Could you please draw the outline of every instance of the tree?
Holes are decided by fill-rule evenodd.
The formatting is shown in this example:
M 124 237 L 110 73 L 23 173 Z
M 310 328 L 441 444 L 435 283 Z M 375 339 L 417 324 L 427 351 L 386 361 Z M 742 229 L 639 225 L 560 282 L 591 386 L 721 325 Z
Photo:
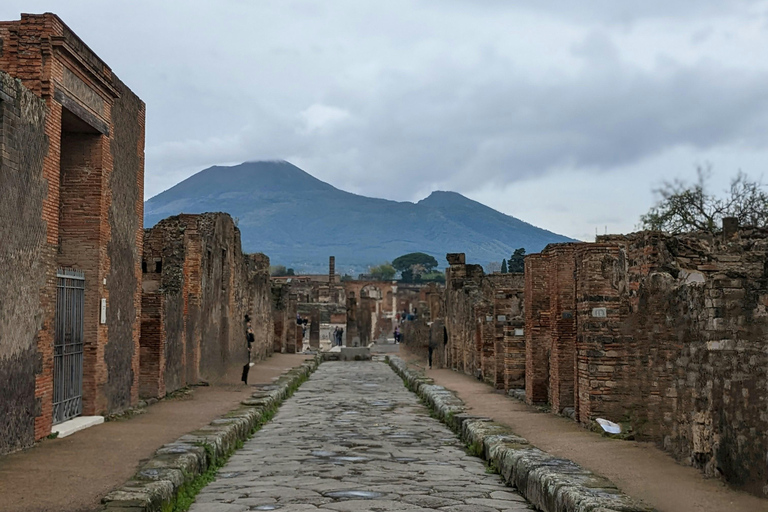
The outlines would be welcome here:
M 293 268 L 288 268 L 285 275 L 288 276 L 295 276 L 295 272 Z
M 430 282 L 445 283 L 445 274 L 438 270 L 434 270 L 429 273 L 420 276 L 422 282 Z
M 392 265 L 397 271 L 401 272 L 402 280 L 408 282 L 418 281 L 421 275 L 430 273 L 432 269 L 438 266 L 437 260 L 433 257 L 425 253 L 417 252 L 403 255 L 392 261 Z
M 524 272 L 524 258 L 526 252 L 524 248 L 517 248 L 514 252 L 509 259 L 507 268 L 509 273 L 517 273 Z
M 395 276 L 396 270 L 390 262 L 386 262 L 382 264 L 374 267 L 369 268 L 369 274 L 377 280 L 386 281 L 392 280 Z
M 640 217 L 641 226 L 645 229 L 663 231 L 674 234 L 699 230 L 713 233 L 720 231 L 723 217 L 734 217 L 738 219 L 739 225 L 763 227 L 768 226 L 768 194 L 761 182 L 751 180 L 746 174 L 739 172 L 731 181 L 729 189 L 725 191 L 725 197 L 717 197 L 708 192 L 707 183 L 711 175 L 711 169 L 707 167 L 697 167 L 697 181 L 691 185 L 680 180 L 664 183 L 661 188 L 654 191 L 659 198 L 656 204 L 645 214 Z
M 501 269 L 501 273 L 505 274 L 508 273 L 507 263 L 506 259 L 503 259 L 502 262 Z

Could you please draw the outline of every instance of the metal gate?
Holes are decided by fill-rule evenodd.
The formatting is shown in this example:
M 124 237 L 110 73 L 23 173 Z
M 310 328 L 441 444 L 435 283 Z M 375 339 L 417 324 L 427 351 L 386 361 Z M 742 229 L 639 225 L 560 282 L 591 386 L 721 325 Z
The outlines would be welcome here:
M 83 359 L 84 293 L 85 278 L 83 272 L 69 269 L 59 269 L 57 273 L 57 293 L 54 342 L 53 425 L 81 415 L 82 410 Z

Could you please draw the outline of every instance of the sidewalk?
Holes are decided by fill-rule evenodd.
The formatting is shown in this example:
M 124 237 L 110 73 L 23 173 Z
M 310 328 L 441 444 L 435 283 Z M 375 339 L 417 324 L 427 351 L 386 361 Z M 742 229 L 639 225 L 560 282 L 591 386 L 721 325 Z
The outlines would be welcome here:
M 768 512 L 768 501 L 733 489 L 714 479 L 706 479 L 697 469 L 677 463 L 671 456 L 653 444 L 609 439 L 583 429 L 572 420 L 537 410 L 497 392 L 489 386 L 469 376 L 445 369 L 425 371 L 438 384 L 456 392 L 473 413 L 491 418 L 508 426 L 535 446 L 555 456 L 569 459 L 594 472 L 610 479 L 626 494 L 644 501 L 662 512 Z M 411 366 L 423 370 L 426 361 L 411 354 L 402 346 L 401 357 Z
M 166 399 L 146 408 L 145 412 L 129 419 L 107 422 L 62 439 L 44 440 L 28 450 L 0 457 L 0 512 L 91 512 L 99 509 L 100 499 L 114 488 L 120 486 L 133 475 L 141 461 L 149 458 L 162 445 L 171 442 L 186 433 L 206 425 L 212 420 L 236 407 L 239 402 L 251 394 L 251 386 L 238 385 L 239 369 L 229 373 L 224 382 L 206 387 L 194 387 L 192 392 L 180 398 Z M 302 363 L 307 357 L 301 354 L 275 354 L 268 359 L 257 364 L 250 370 L 249 383 L 253 385 L 268 383 L 285 371 Z

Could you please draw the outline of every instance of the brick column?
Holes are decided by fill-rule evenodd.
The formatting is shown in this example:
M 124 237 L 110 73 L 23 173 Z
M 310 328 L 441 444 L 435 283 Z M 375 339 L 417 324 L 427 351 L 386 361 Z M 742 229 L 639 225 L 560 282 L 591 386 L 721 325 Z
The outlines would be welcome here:
M 551 331 L 552 335 L 550 361 L 549 400 L 553 413 L 560 413 L 566 407 L 574 407 L 574 380 L 576 323 L 575 284 L 574 274 L 575 266 L 574 254 L 577 244 L 553 246 L 548 250 L 550 262 L 549 271 L 551 318 Z
M 549 355 L 551 341 L 549 329 L 550 325 L 550 297 L 548 283 L 547 260 L 543 254 L 533 254 L 525 257 L 525 284 L 524 303 L 525 315 L 526 371 L 525 377 L 526 401 L 531 404 L 538 403 L 544 403 L 548 401 Z

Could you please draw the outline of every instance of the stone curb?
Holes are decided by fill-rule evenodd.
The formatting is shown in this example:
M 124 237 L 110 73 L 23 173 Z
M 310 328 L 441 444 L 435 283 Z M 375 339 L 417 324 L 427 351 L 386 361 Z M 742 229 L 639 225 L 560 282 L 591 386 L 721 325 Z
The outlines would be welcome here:
M 274 384 L 262 387 L 247 399 L 242 401 L 240 406 L 202 428 L 187 434 L 157 450 L 152 458 L 140 467 L 136 474 L 121 487 L 111 492 L 102 499 L 103 511 L 114 512 L 159 512 L 176 498 L 181 486 L 192 481 L 218 459 L 229 455 L 235 448 L 238 442 L 246 440 L 268 412 L 279 405 L 287 396 L 292 386 L 315 371 L 322 360 L 322 356 L 315 356 L 280 376 Z
M 479 453 L 493 466 L 497 469 L 507 485 L 514 486 L 529 501 L 543 512 L 655 512 L 652 508 L 645 507 L 621 492 L 612 482 L 585 469 L 570 460 L 557 458 L 529 444 L 527 440 L 514 434 L 508 427 L 494 422 L 490 419 L 467 414 L 465 404 L 454 393 L 441 386 L 434 385 L 432 380 L 409 369 L 403 360 L 398 357 L 389 356 L 389 364 L 408 386 L 432 408 L 437 417 L 455 431 L 466 444 Z

